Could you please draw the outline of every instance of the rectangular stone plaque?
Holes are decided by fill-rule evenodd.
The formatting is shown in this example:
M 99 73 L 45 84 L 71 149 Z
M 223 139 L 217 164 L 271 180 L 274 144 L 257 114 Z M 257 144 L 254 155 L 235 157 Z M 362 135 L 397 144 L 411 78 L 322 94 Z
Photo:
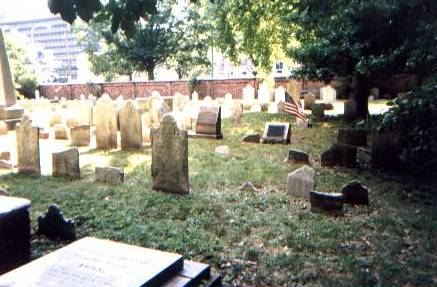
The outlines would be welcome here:
M 200 107 L 200 109 L 196 125 L 196 133 L 199 134 L 215 135 L 218 137 L 222 137 L 221 128 L 221 107 Z
M 263 136 L 261 140 L 262 143 L 290 143 L 291 132 L 291 128 L 289 123 L 283 123 L 267 122 L 265 126 L 264 132 Z
M 181 255 L 175 254 L 104 240 L 87 237 L 77 241 L 30 263 L 12 271 L 0 277 L 0 286 L 52 287 L 132 287 L 159 286 L 174 276 L 183 269 L 183 259 Z

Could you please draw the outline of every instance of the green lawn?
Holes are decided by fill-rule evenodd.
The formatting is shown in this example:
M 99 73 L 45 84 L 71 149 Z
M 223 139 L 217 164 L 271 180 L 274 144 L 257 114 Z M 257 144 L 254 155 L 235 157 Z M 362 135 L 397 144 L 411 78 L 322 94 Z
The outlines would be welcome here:
M 78 181 L 61 180 L 48 177 L 33 178 L 11 173 L 0 177 L 0 185 L 8 189 L 13 196 L 22 196 L 32 200 L 31 214 L 35 231 L 37 216 L 45 212 L 50 203 L 59 204 L 66 217 L 76 220 L 79 237 L 94 236 L 182 254 L 187 258 L 211 264 L 215 271 L 224 275 L 224 282 L 232 286 L 293 286 L 297 285 L 324 286 L 430 286 L 437 284 L 437 211 L 434 200 L 420 193 L 421 187 L 408 177 L 379 173 L 374 174 L 350 169 L 320 168 L 319 154 L 334 141 L 341 122 L 333 120 L 305 129 L 292 128 L 292 145 L 269 145 L 247 144 L 241 141 L 242 136 L 249 131 L 262 132 L 265 121 L 286 120 L 286 115 L 245 114 L 240 126 L 231 127 L 226 119 L 223 123 L 224 140 L 189 139 L 189 160 L 191 193 L 188 197 L 152 192 L 150 171 L 151 149 L 138 152 L 114 151 L 110 152 L 92 151 L 82 156 L 110 157 L 111 164 L 125 169 L 127 180 L 123 186 L 107 186 L 93 183 L 93 165 L 82 166 L 82 179 Z M 328 192 L 338 191 L 343 183 L 357 178 L 370 188 L 370 207 L 346 207 L 345 217 L 333 217 L 311 213 L 309 202 L 286 194 L 285 189 L 287 174 L 300 166 L 283 163 L 290 147 L 296 147 L 309 152 L 315 161 L 312 167 L 316 169 L 316 190 Z M 43 238 L 34 237 L 32 245 L 35 258 L 66 243 L 53 243 Z M 238 186 L 245 181 L 252 181 L 259 191 L 255 193 L 238 191 Z M 228 145 L 232 153 L 226 157 L 214 154 L 215 146 Z

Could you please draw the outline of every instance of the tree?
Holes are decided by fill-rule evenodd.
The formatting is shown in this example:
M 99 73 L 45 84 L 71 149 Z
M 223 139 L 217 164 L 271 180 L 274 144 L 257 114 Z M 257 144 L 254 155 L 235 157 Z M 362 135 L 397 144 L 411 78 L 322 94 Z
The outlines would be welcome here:
M 176 39 L 178 48 L 168 61 L 167 66 L 174 69 L 178 75 L 179 79 L 190 76 L 197 67 L 196 73 L 201 71 L 205 72 L 210 65 L 210 62 L 208 58 L 208 48 L 212 40 L 212 36 L 210 32 L 213 28 L 209 20 L 190 5 L 184 12 L 184 16 L 183 21 L 179 21 L 175 31 L 180 35 Z
M 215 43 L 233 62 L 239 62 L 241 56 L 246 55 L 250 60 L 254 67 L 252 73 L 256 76 L 260 69 L 270 72 L 271 66 L 281 49 L 289 44 L 291 40 L 291 31 L 290 27 L 284 25 L 281 16 L 290 13 L 291 9 L 290 1 L 282 0 L 271 1 L 257 0 L 219 0 L 214 2 L 214 5 L 210 5 L 215 19 L 216 28 L 218 32 Z
M 15 88 L 19 93 L 28 98 L 33 98 L 35 95 L 35 91 L 39 84 L 34 68 L 38 66 L 38 64 L 29 54 L 28 50 L 24 49 L 26 48 L 18 42 L 14 41 L 10 37 L 6 36 L 5 39 L 5 45 L 13 77 L 13 80 Z
M 295 27 L 295 36 L 300 43 L 298 47 L 291 49 L 290 56 L 299 61 L 303 66 L 296 72 L 296 76 L 313 80 L 331 81 L 335 77 L 349 77 L 351 88 L 350 97 L 358 103 L 358 116 L 365 116 L 368 112 L 368 100 L 369 90 L 377 77 L 405 73 L 417 74 L 421 80 L 436 72 L 437 62 L 437 52 L 434 48 L 437 44 L 437 29 L 436 25 L 437 1 L 426 0 L 301 0 L 293 4 L 295 13 L 290 14 L 286 20 Z

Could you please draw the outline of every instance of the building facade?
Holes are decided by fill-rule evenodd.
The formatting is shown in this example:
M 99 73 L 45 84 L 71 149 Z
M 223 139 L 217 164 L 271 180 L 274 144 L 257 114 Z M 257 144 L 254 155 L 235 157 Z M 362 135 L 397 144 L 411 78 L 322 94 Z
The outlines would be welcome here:
M 26 36 L 29 44 L 37 53 L 38 57 L 44 57 L 50 62 L 48 63 L 55 71 L 55 77 L 54 81 L 59 82 L 68 82 L 77 79 L 77 71 L 78 73 L 77 62 L 78 56 L 82 53 L 83 49 L 78 43 L 75 35 L 71 32 L 70 25 L 62 20 L 60 17 L 47 17 L 49 18 L 8 22 L 1 22 L 0 26 L 6 34 L 11 33 L 19 33 Z

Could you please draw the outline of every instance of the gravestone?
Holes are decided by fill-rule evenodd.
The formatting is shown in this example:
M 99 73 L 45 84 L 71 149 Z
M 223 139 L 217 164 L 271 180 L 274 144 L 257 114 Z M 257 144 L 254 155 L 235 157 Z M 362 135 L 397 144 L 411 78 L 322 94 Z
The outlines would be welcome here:
M 315 103 L 316 97 L 313 93 L 306 93 L 304 96 L 304 109 L 306 110 L 310 110 L 312 109 L 312 105 Z
M 165 282 L 182 271 L 184 263 L 181 255 L 164 252 L 90 237 L 86 237 L 70 244 L 0 277 L 0 286 L 18 286 L 51 287 L 59 286 L 68 287 L 99 287 L 103 286 L 110 287 L 130 286 L 135 287 L 149 287 L 160 286 Z
M 150 143 L 151 140 L 150 135 L 151 130 L 152 126 L 152 120 L 149 112 L 148 112 L 141 114 L 142 127 L 142 131 L 143 143 Z
M 74 222 L 65 218 L 57 205 L 50 205 L 47 212 L 44 216 L 39 216 L 37 222 L 38 220 L 38 229 L 37 234 L 47 236 L 51 241 L 58 240 L 76 240 L 76 230 Z
M 261 143 L 281 143 L 286 144 L 290 143 L 291 131 L 291 127 L 289 123 L 271 122 L 267 122 L 265 126 L 264 132 L 263 136 L 261 140 Z
M 322 87 L 320 90 L 320 96 L 323 103 L 328 104 L 333 104 L 336 100 L 336 90 L 329 85 L 328 86 Z
M 121 148 L 125 150 L 128 149 L 141 149 L 143 141 L 141 113 L 134 105 L 132 101 L 127 101 L 122 109 L 119 113 L 120 128 L 121 144 Z
M 9 130 L 15 129 L 15 125 L 20 122 L 22 115 L 23 117 L 24 110 L 16 106 L 16 101 L 15 90 L 12 76 L 8 59 L 4 40 L 3 36 L 3 32 L 0 28 L 0 120 L 5 120 Z
M 278 108 L 276 103 L 274 102 L 270 102 L 268 105 L 268 110 L 267 108 L 268 113 L 273 114 L 278 113 Z
M 189 194 L 188 164 L 188 136 L 186 130 L 181 130 L 177 127 L 177 123 L 171 115 L 165 115 L 160 128 L 152 129 L 152 172 L 153 184 L 152 188 L 155 190 L 180 194 Z
M 294 163 L 298 163 L 309 164 L 309 157 L 308 153 L 305 152 L 297 149 L 290 149 L 288 155 L 287 159 L 286 157 L 286 162 Z
M 251 109 L 253 104 L 254 104 L 255 98 L 255 88 L 253 87 L 249 84 L 248 83 L 244 89 L 243 87 L 243 98 L 242 102 L 244 110 L 249 110 Z
M 342 194 L 336 193 L 326 193 L 314 191 L 310 191 L 311 212 L 326 213 L 333 215 L 343 215 L 343 198 Z
M 345 203 L 353 205 L 367 205 L 369 204 L 368 193 L 368 188 L 365 186 L 360 183 L 362 182 L 356 181 L 350 181 L 341 187 L 343 198 Z
M 314 103 L 311 108 L 312 112 L 313 119 L 316 121 L 323 121 L 325 118 L 324 109 L 325 111 L 325 104 L 323 103 Z
M 276 103 L 283 102 L 285 102 L 285 88 L 281 86 L 275 89 L 274 100 Z
M 252 133 L 245 135 L 243 138 L 243 142 L 256 143 L 260 143 L 261 137 L 259 133 Z
M 262 108 L 258 101 L 254 101 L 251 107 L 250 108 L 250 112 L 261 112 L 262 110 Z
M 304 197 L 305 198 L 309 198 L 310 191 L 314 189 L 315 182 L 314 177 L 316 172 L 311 168 L 305 165 L 289 174 L 287 178 L 287 193 L 296 196 Z
M 258 100 L 261 105 L 266 104 L 268 105 L 271 101 L 271 92 L 269 87 L 267 83 L 265 82 L 261 83 L 258 90 Z
M 231 123 L 235 125 L 238 124 L 240 124 L 242 116 L 243 116 L 243 105 L 239 102 L 241 101 L 233 101 L 231 107 L 231 113 L 229 118 Z
M 291 80 L 287 86 L 287 91 L 288 93 L 301 108 L 301 99 L 300 101 L 301 93 L 301 88 L 300 84 L 296 81 L 295 80 Z
M 54 126 L 54 131 L 55 139 L 58 140 L 68 140 L 68 134 L 67 129 L 64 125 L 60 124 Z
M 115 105 L 111 99 L 108 94 L 104 94 L 102 97 L 97 100 L 95 108 L 96 128 L 96 136 L 97 148 L 104 149 L 112 149 L 117 148 L 117 113 Z
M 137 98 L 135 99 L 136 105 L 141 112 L 142 113 L 149 112 L 150 110 L 150 98 Z
M 334 167 L 332 166 L 349 167 L 347 168 L 355 167 L 356 163 L 357 147 L 343 144 L 339 143 L 334 143 L 328 150 L 324 151 L 321 155 L 321 166 Z
M 347 121 L 352 121 L 356 119 L 357 115 L 357 103 L 353 100 L 347 100 L 344 104 L 344 120 Z
M 23 264 L 27 263 L 30 259 L 31 253 L 31 233 L 29 209 L 31 205 L 30 201 L 26 199 L 13 197 L 1 196 L 0 201 L 0 275 Z M 0 283 L 0 286 L 13 286 L 9 285 Z
M 376 129 L 372 131 L 371 152 L 371 164 L 372 168 L 393 169 L 399 166 L 399 157 L 401 150 L 401 142 L 400 133 L 393 131 L 380 131 Z
M 90 144 L 90 126 L 88 125 L 79 125 L 81 126 L 76 126 L 71 128 L 70 131 L 70 135 L 71 145 L 79 147 L 84 146 L 89 146 Z
M 125 175 L 122 169 L 114 167 L 96 167 L 95 170 L 95 178 L 96 182 L 98 182 L 108 184 L 120 184 L 124 182 Z
M 60 152 L 56 152 L 52 154 L 52 167 L 53 165 L 52 175 L 55 177 L 66 177 L 74 179 L 80 179 L 79 152 L 77 148 L 73 148 Z
M 26 114 L 17 128 L 16 134 L 17 138 L 17 146 L 18 168 L 18 173 L 29 174 L 41 174 L 40 167 L 40 160 L 39 137 L 39 128 L 32 126 L 32 122 Z
M 221 132 L 221 107 L 204 107 L 200 107 L 200 109 L 196 124 L 196 136 L 203 137 L 220 139 L 224 137 Z
M 187 96 L 185 96 L 179 93 L 176 93 L 173 100 L 173 111 L 182 112 L 183 112 L 187 109 L 189 101 L 189 97 Z

